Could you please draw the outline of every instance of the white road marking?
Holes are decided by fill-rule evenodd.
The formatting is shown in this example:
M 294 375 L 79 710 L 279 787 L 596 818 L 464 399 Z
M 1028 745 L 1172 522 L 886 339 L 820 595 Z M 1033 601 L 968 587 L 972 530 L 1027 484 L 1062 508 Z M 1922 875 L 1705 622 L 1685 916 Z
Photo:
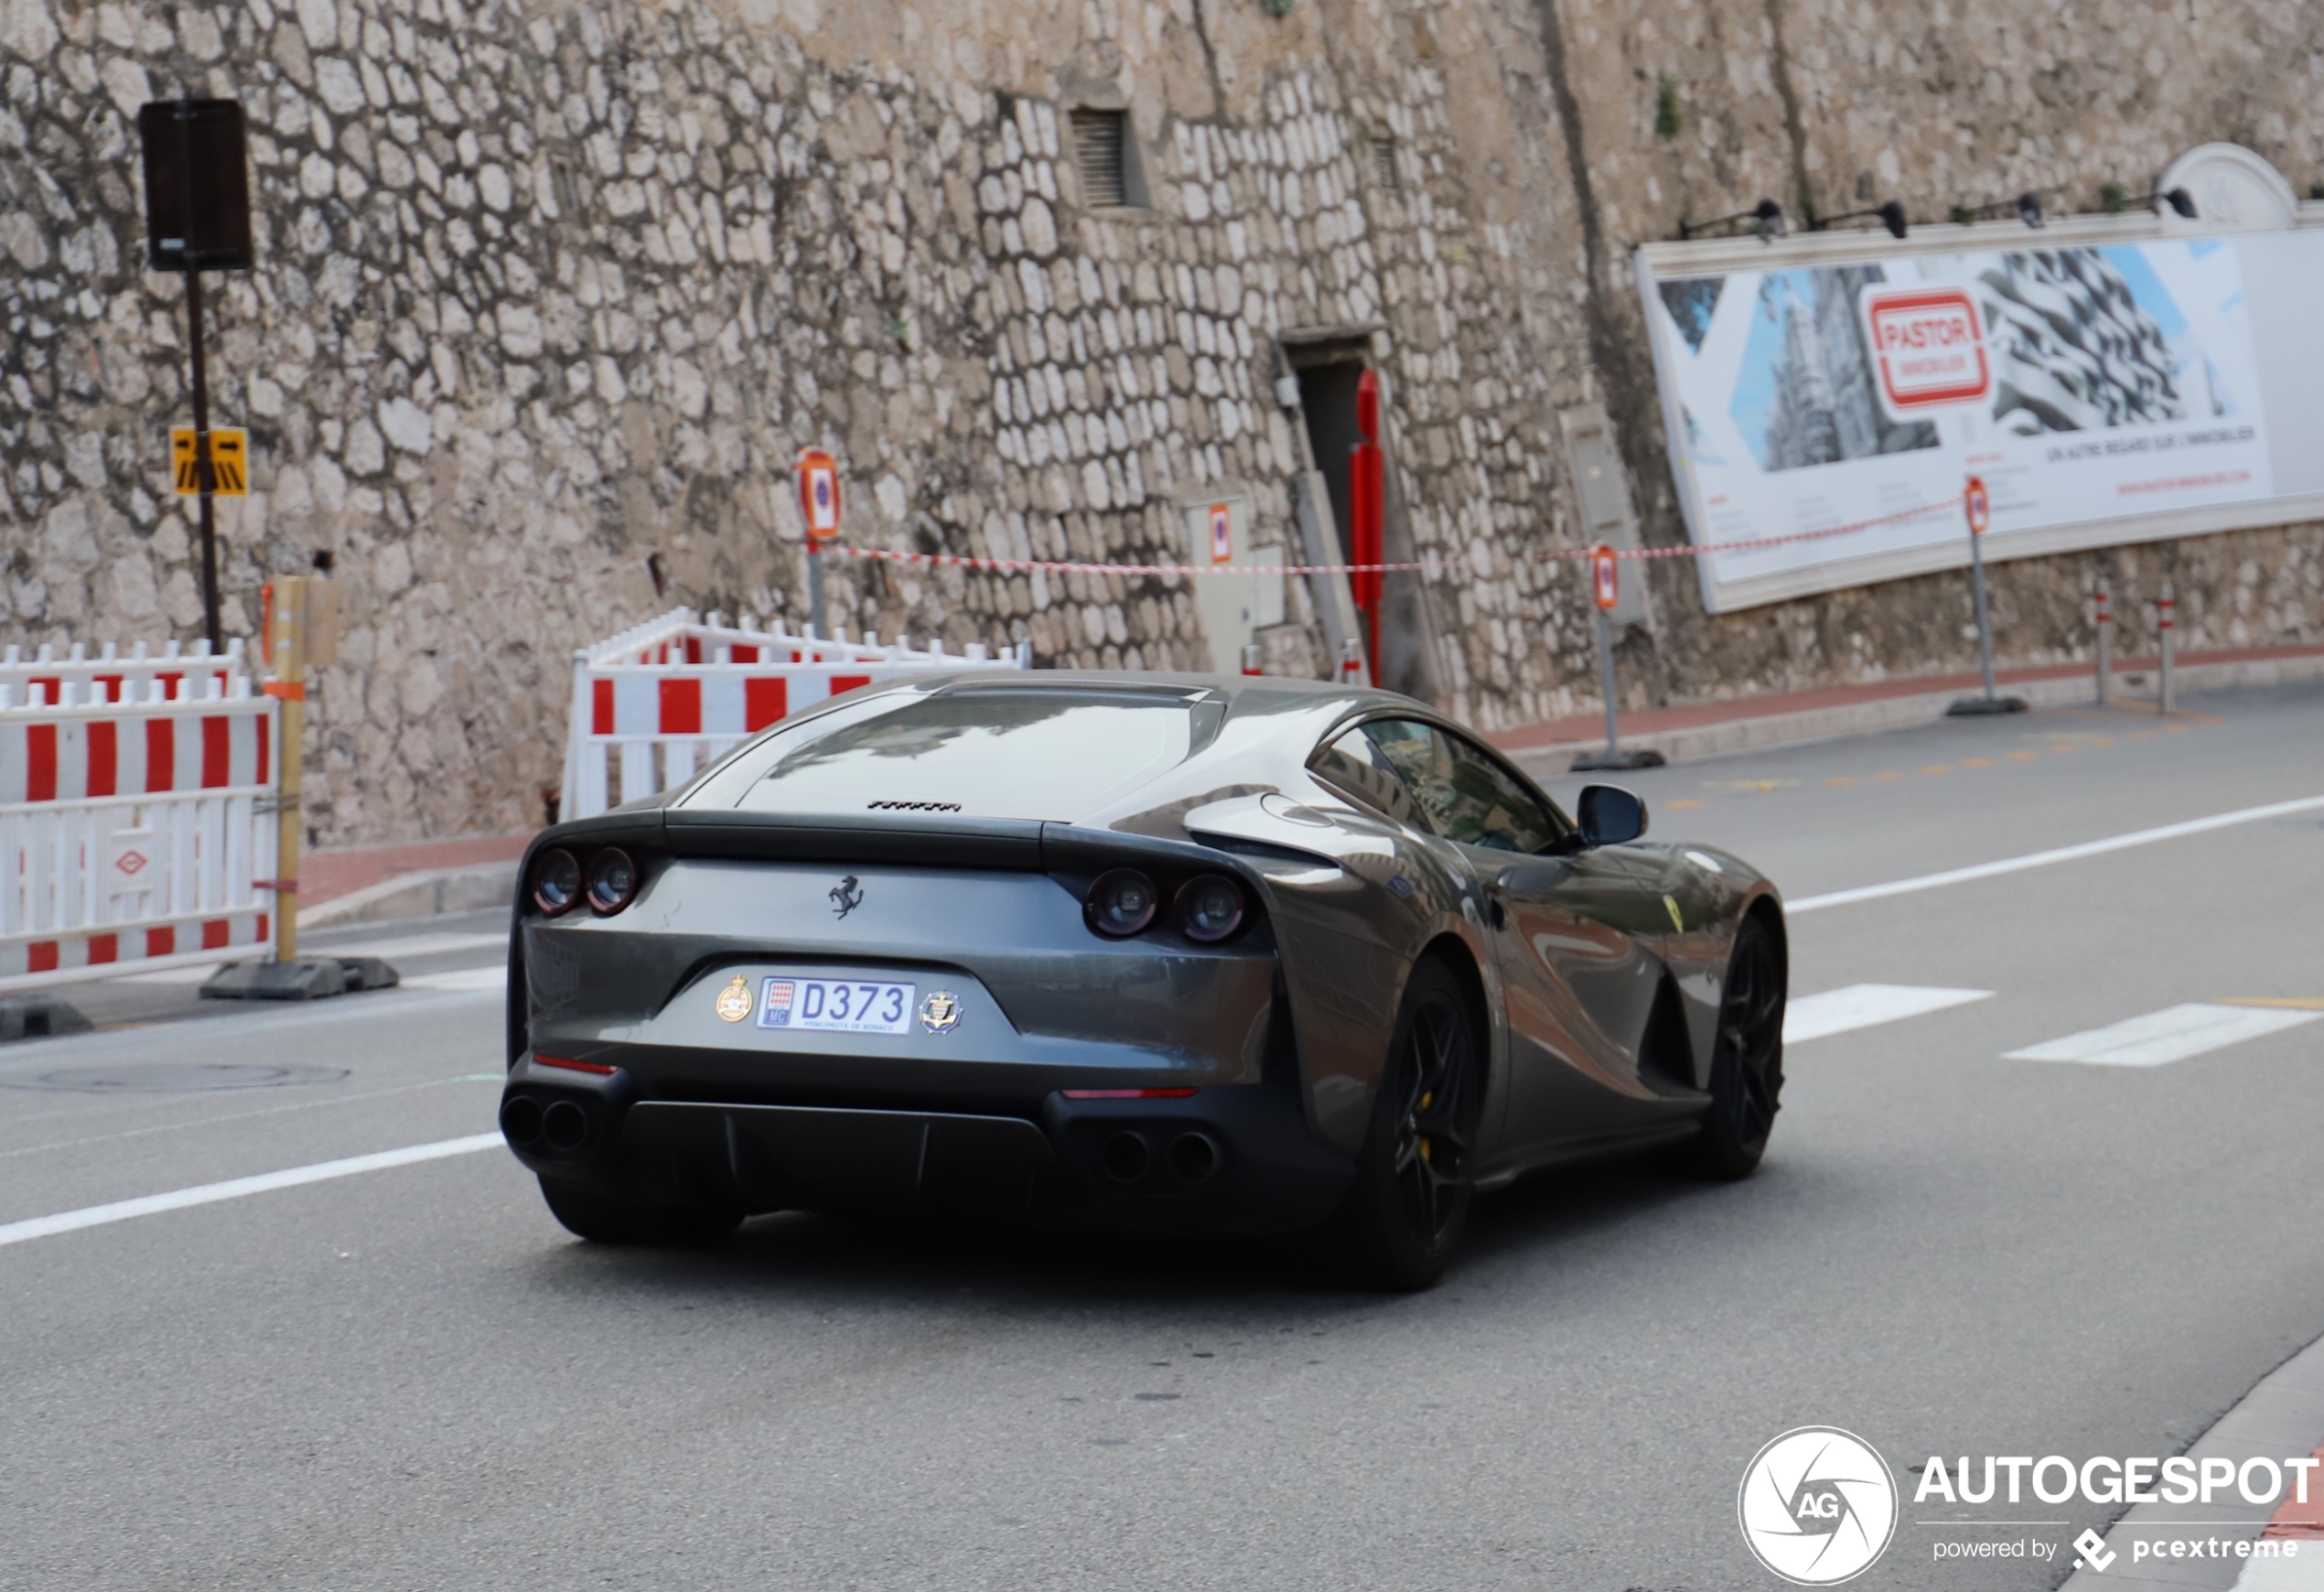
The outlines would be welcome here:
M 1802 898 L 1784 904 L 1787 915 L 1921 891 L 2093 856 L 2228 827 L 2324 808 L 2324 795 L 2255 807 L 1985 864 Z
M 507 948 L 510 937 L 506 930 L 492 932 L 435 932 L 363 942 L 335 943 L 301 948 L 317 955 L 382 957 L 430 955 L 490 947 Z
M 504 1145 L 500 1134 L 488 1133 L 248 1177 L 0 1225 L 0 1246 L 135 1218 L 368 1172 L 473 1153 Z
M 1788 1004 L 1783 1029 L 1783 1041 L 1788 1045 L 1930 1013 L 1991 997 L 1991 991 L 1927 986 L 1860 984 L 1794 999 Z
M 2007 1053 L 2005 1059 L 2138 1067 L 2158 1066 L 2323 1018 L 2324 1013 L 2189 1003 Z
M 504 992 L 507 981 L 507 967 L 503 963 L 486 967 L 411 976 L 401 980 L 403 987 L 441 992 Z

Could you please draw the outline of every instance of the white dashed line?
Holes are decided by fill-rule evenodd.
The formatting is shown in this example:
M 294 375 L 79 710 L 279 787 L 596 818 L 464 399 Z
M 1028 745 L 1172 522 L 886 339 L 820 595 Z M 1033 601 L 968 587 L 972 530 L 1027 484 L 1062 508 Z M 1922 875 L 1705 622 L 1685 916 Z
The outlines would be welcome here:
M 0 1225 L 0 1246 L 135 1218 L 373 1171 L 474 1153 L 504 1145 L 500 1134 L 488 1133 L 248 1177 Z
M 2324 795 L 2251 808 L 2077 844 L 1929 875 L 1802 898 L 1784 904 L 1788 917 L 1822 909 L 1940 887 L 2096 855 L 2245 823 L 2324 808 Z

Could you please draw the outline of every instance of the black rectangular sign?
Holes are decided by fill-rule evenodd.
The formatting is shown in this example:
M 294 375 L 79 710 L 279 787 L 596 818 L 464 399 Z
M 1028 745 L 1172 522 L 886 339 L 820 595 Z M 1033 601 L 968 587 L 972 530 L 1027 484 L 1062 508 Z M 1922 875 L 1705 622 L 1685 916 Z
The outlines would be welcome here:
M 153 270 L 168 271 L 249 269 L 253 264 L 243 110 L 234 100 L 188 100 L 148 102 L 139 112 L 148 226 L 148 264 Z

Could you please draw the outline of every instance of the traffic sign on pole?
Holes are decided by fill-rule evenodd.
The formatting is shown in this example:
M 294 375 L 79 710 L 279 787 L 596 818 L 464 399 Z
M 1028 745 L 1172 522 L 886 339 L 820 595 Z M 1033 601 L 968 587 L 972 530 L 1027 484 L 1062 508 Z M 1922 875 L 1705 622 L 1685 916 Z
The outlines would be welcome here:
M 2022 698 L 1997 695 L 1993 658 L 1992 631 L 1981 540 L 1990 522 L 1990 496 L 1980 476 L 1967 477 L 1964 496 L 1964 511 L 1971 535 L 1971 563 L 1975 629 L 1979 644 L 1983 695 L 1957 699 L 1947 709 L 1948 715 L 1964 716 L 2026 712 L 2027 705 Z
M 837 462 L 826 452 L 811 448 L 801 453 L 795 467 L 802 516 L 811 543 L 835 540 L 840 532 L 841 491 Z
M 1662 753 L 1650 749 L 1623 752 L 1619 743 L 1618 691 L 1615 660 L 1613 611 L 1619 602 L 1619 561 L 1613 547 L 1602 543 L 1593 545 L 1587 552 L 1590 590 L 1597 612 L 1597 636 L 1605 715 L 1607 746 L 1603 753 L 1588 752 L 1576 755 L 1571 766 L 1574 770 L 1624 769 L 1662 766 L 1664 759 Z
M 1613 549 L 1604 543 L 1592 546 L 1589 554 L 1593 595 L 1597 608 L 1609 613 L 1619 605 L 1619 561 Z
M 215 427 L 208 434 L 215 496 L 242 498 L 248 496 L 247 433 L 242 428 Z M 188 427 L 171 428 L 172 468 L 175 494 L 181 496 L 200 496 L 203 490 L 195 429 Z

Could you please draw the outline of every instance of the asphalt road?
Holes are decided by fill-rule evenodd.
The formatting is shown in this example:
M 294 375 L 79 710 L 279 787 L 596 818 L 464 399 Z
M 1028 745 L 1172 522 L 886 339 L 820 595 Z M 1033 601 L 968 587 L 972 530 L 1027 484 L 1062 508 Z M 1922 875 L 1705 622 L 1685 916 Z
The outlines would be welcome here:
M 1479 1205 L 1470 1254 L 1435 1292 L 1390 1298 L 1334 1288 L 1295 1245 L 1241 1250 L 992 1233 L 948 1239 L 786 1216 L 702 1253 L 597 1251 L 565 1237 L 512 1159 L 490 1149 L 0 1246 L 0 1587 L 1298 1587 L 1771 1588 L 1738 1540 L 1734 1500 L 1746 1461 L 1787 1427 L 1828 1423 L 1862 1434 L 1899 1468 L 1932 1454 L 2171 1454 L 2324 1326 L 2324 1224 L 2317 1221 L 2320 1023 L 2142 1068 L 2005 1059 L 2005 1053 L 2185 1003 L 2324 997 L 2317 929 L 2324 810 L 2075 861 L 1803 914 L 1794 920 L 1794 997 L 1865 983 L 1994 992 L 1942 1011 L 1796 1044 L 1772 1152 L 1755 1180 L 1710 1188 L 1631 1164 L 1534 1179 Z M 409 988 L 318 1006 L 167 1020 L 185 1001 L 116 991 L 91 1006 L 152 1025 L 0 1049 L 0 1223 L 490 1130 L 501 1058 L 494 994 Z M 1974 722 L 1694 764 L 1638 776 L 1656 832 L 1729 845 L 1770 870 L 1793 900 L 2324 791 L 2324 689 L 2310 686 L 2197 698 L 2183 729 L 2131 710 Z M 1894 1545 L 1858 1587 L 2050 1587 L 2071 1560 L 1939 1564 L 1909 1495 Z M 319 1069 L 261 1089 L 191 1088 L 215 1065 Z M 2078 1504 L 2021 1511 L 2058 1543 L 2109 1511 Z M 409 973 L 490 965 L 490 949 L 403 957 Z M 341 936 L 371 941 L 477 929 L 430 923 Z

